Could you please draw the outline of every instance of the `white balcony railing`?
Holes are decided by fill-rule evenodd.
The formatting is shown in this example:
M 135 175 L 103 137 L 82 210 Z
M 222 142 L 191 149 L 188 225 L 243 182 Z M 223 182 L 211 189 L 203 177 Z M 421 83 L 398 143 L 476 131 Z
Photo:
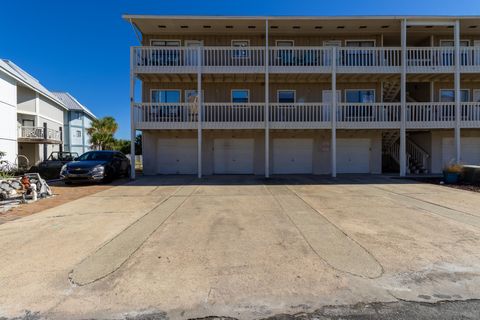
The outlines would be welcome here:
M 479 127 L 480 125 L 480 102 L 465 102 L 467 103 L 462 103 L 462 108 L 461 112 L 462 118 L 462 125 L 465 127 Z
M 450 127 L 454 126 L 455 116 L 455 103 L 446 102 L 422 103 L 414 102 L 416 103 L 407 103 L 406 114 L 406 118 L 407 126 L 413 128 Z
M 355 126 L 368 127 L 372 126 L 377 127 L 396 127 L 400 123 L 401 115 L 401 103 L 340 103 L 337 108 L 337 121 L 342 124 L 340 127 L 348 127 Z
M 263 73 L 265 64 L 265 47 L 202 47 L 199 55 L 198 48 L 190 47 L 145 47 L 134 47 L 133 66 L 136 73 L 163 72 L 195 73 L 200 62 L 203 72 L 242 72 Z M 364 48 L 338 47 L 337 52 L 336 64 L 340 73 L 365 72 L 400 72 L 401 60 L 401 48 L 395 47 L 380 47 Z M 329 47 L 270 47 L 269 52 L 269 62 L 272 72 L 331 72 L 333 48 Z M 421 72 L 453 72 L 455 64 L 455 47 L 409 47 L 406 52 L 407 58 L 407 71 L 412 73 Z M 480 47 L 462 47 L 460 53 L 460 64 L 463 72 L 478 72 L 480 68 Z
M 270 48 L 269 55 L 270 66 L 275 67 L 327 67 L 332 65 L 332 52 L 331 48 L 321 47 L 274 47 Z
M 435 69 L 440 69 L 446 71 L 452 71 L 455 64 L 455 47 L 417 47 L 413 48 L 407 48 L 407 66 L 411 72 L 431 71 L 435 71 Z
M 352 72 L 361 68 L 369 68 L 370 72 L 373 67 L 377 71 L 393 72 L 401 66 L 401 48 L 375 47 L 377 48 L 338 48 L 337 61 L 337 66 L 345 71 L 351 70 Z
M 205 47 L 203 51 L 203 66 L 207 67 L 260 67 L 265 65 L 264 61 L 265 59 L 265 49 L 262 47 Z
M 134 105 L 134 121 L 138 129 L 192 129 L 198 127 L 198 105 L 194 103 L 140 103 Z M 401 121 L 401 103 L 378 103 L 338 103 L 336 112 L 338 127 L 347 129 L 352 128 L 399 128 Z M 265 120 L 265 103 L 204 103 L 202 110 L 202 119 L 203 127 L 213 129 L 217 128 L 228 129 L 242 128 L 246 129 L 263 128 Z M 331 105 L 320 103 L 270 103 L 268 122 L 276 129 L 287 128 L 329 128 L 332 120 L 331 115 Z M 447 102 L 419 103 L 415 102 L 406 104 L 406 128 L 453 128 L 455 124 L 455 103 Z M 480 102 L 472 103 L 462 103 L 461 120 L 462 127 L 480 127 Z M 38 132 L 32 129 L 25 131 L 25 135 L 43 135 L 43 128 L 38 128 Z
M 227 124 L 230 128 L 241 127 L 250 128 L 261 127 L 265 120 L 265 103 L 206 103 L 203 107 L 203 122 L 207 124 L 207 127 L 219 127 L 215 124 L 223 123 L 221 124 Z
M 331 106 L 326 104 L 318 103 L 271 103 L 270 106 L 270 122 L 329 122 L 330 120 Z
M 53 129 L 47 128 L 45 133 L 45 129 L 46 128 L 42 127 L 20 126 L 18 132 L 18 138 L 24 139 L 35 140 L 42 140 L 61 141 L 61 132 Z

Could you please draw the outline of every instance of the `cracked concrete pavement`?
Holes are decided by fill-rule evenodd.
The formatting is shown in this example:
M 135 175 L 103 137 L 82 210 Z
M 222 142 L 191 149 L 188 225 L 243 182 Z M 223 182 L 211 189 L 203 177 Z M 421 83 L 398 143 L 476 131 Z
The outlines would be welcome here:
M 396 316 L 411 310 L 432 316 L 444 307 L 443 317 L 452 312 L 469 312 L 465 317 L 480 318 L 478 303 L 465 300 L 480 298 L 480 195 L 471 192 L 378 176 L 347 176 L 336 179 L 308 176 L 291 176 L 265 180 L 253 177 L 218 176 L 201 179 L 178 177 L 146 177 L 0 226 L 0 318 L 24 317 L 58 319 L 159 319 L 163 318 L 178 319 L 220 316 L 244 319 L 270 318 L 289 319 L 285 314 L 300 314 L 300 318 L 335 319 L 357 314 L 371 315 L 371 307 L 379 315 L 397 310 Z M 327 305 L 333 314 L 323 314 Z

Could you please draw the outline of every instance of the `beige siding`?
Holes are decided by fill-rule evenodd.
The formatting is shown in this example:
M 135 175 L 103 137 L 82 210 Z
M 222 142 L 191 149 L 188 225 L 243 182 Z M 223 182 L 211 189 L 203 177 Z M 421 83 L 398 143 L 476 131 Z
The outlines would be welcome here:
M 206 103 L 219 102 L 231 102 L 231 90 L 236 89 L 246 89 L 250 91 L 250 102 L 264 102 L 265 89 L 263 83 L 246 83 L 204 83 L 202 87 L 204 91 L 204 100 Z M 325 82 L 321 83 L 274 83 L 270 84 L 270 102 L 277 102 L 277 90 L 296 90 L 296 101 L 311 102 L 322 102 L 322 94 L 323 90 L 331 90 L 331 85 Z M 196 90 L 198 84 L 194 83 L 165 83 L 145 82 L 143 86 L 143 101 L 150 102 L 150 93 L 152 89 L 176 89 L 181 90 L 182 102 L 185 98 L 185 90 Z M 345 101 L 345 93 L 346 89 L 375 89 L 376 101 L 381 102 L 381 82 L 373 82 L 361 83 L 362 82 L 349 83 L 341 82 L 337 84 L 337 89 L 341 91 L 341 100 Z
M 54 103 L 47 99 L 41 96 L 40 99 L 39 111 L 40 115 L 54 120 L 59 122 L 63 124 L 64 118 L 64 109 L 55 103 Z
M 36 93 L 32 90 L 28 88 L 20 86 L 17 86 L 17 107 L 19 112 L 25 111 L 34 113 L 36 111 L 35 107 L 36 101 Z
M 223 34 L 213 35 L 208 35 L 202 34 L 200 35 L 145 35 L 143 39 L 142 45 L 149 46 L 152 40 L 162 40 L 166 39 L 175 40 L 180 40 L 183 47 L 185 44 L 185 40 L 203 40 L 205 46 L 231 46 L 232 40 L 250 40 L 250 46 L 265 46 L 265 37 L 261 35 L 244 35 L 240 34 L 236 35 L 227 35 Z M 343 34 L 336 36 L 328 36 L 324 35 L 320 36 L 304 35 L 305 36 L 291 35 L 271 35 L 269 38 L 269 43 L 271 46 L 275 46 L 277 40 L 294 40 L 294 46 L 323 46 L 323 42 L 327 40 L 341 40 L 343 46 L 347 40 L 373 40 L 376 42 L 376 46 L 381 46 L 381 35 L 379 34 L 360 35 L 356 34 Z

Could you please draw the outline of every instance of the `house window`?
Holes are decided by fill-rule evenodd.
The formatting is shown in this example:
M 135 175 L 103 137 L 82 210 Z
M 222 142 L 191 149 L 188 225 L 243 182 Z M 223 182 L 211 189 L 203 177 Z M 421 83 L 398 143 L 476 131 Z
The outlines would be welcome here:
M 277 91 L 277 101 L 280 103 L 295 103 L 295 97 L 296 95 L 294 90 L 281 90 Z
M 232 51 L 232 57 L 235 58 L 246 58 L 250 55 L 249 54 L 248 50 L 244 49 L 238 49 Z M 250 40 L 232 40 L 231 45 L 232 43 L 232 47 L 245 48 L 249 47 L 250 45 Z
M 22 121 L 22 126 L 27 127 L 34 127 L 34 120 L 24 119 Z
M 347 40 L 346 42 L 346 46 L 349 47 L 375 47 L 375 41 L 373 40 Z
M 180 90 L 152 90 L 151 93 L 151 102 L 156 103 L 179 103 L 180 101 L 181 93 L 180 95 Z
M 345 97 L 345 101 L 348 103 L 374 103 L 375 101 L 375 90 L 359 90 L 355 89 L 353 90 L 346 90 Z
M 455 102 L 455 90 L 451 89 L 441 89 L 440 92 L 440 102 Z M 468 102 L 469 100 L 469 90 L 467 89 L 462 89 L 461 92 L 461 102 Z
M 279 47 L 293 47 L 294 45 L 294 40 L 276 40 L 276 46 Z
M 454 41 L 455 40 L 440 40 L 440 46 L 445 47 L 453 47 L 455 46 Z M 468 47 L 470 42 L 468 41 L 470 40 L 461 40 L 460 42 L 460 46 L 463 47 Z
M 249 90 L 232 90 L 231 93 L 231 101 L 234 103 L 248 103 L 249 101 Z
M 151 46 L 155 46 L 172 47 L 178 47 L 181 45 L 181 41 L 179 40 L 151 40 Z

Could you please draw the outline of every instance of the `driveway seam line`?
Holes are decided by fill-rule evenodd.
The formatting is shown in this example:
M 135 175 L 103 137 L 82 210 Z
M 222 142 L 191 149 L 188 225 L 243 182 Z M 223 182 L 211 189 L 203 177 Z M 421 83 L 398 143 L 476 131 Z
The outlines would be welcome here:
M 368 253 L 379 266 L 380 266 L 381 272 L 377 277 L 369 277 L 359 276 L 363 278 L 374 279 L 380 278 L 383 275 L 385 271 L 383 266 L 371 252 L 357 241 L 351 237 L 344 231 L 338 226 L 329 219 L 320 211 L 315 208 L 308 202 L 306 200 L 299 196 L 297 192 L 292 189 L 287 185 L 285 185 L 286 188 L 296 196 L 299 200 L 303 202 L 314 211 L 321 216 L 339 231 L 346 237 L 356 244 Z M 345 271 L 346 272 L 353 275 L 358 276 L 349 272 Z
M 173 195 L 181 189 L 181 187 L 178 187 L 173 194 L 167 197 L 154 207 L 146 213 L 130 224 L 111 239 L 104 243 L 95 250 L 89 254 L 83 259 L 78 263 L 75 266 L 79 265 L 102 248 L 106 246 L 120 236 L 124 232 L 128 229 L 133 225 L 138 222 L 146 216 L 151 213 L 164 203 L 170 199 Z M 82 285 L 75 283 L 72 279 L 73 274 L 75 267 L 71 270 L 68 276 L 69 282 L 77 286 L 82 286 L 94 283 L 95 282 L 106 277 L 119 269 L 148 239 L 165 221 L 169 219 L 172 214 L 176 212 L 181 205 L 185 202 L 188 197 L 187 195 L 185 198 L 173 212 L 147 237 L 145 241 L 141 243 L 139 247 L 132 252 L 116 269 L 109 273 L 91 282 Z
M 323 215 L 313 208 L 286 185 L 282 185 L 285 187 L 309 207 L 316 212 L 322 216 L 326 221 L 332 225 L 337 229 L 349 239 L 354 242 L 367 252 L 374 260 L 380 266 L 381 272 L 379 276 L 375 277 L 367 277 L 353 273 L 348 271 L 342 270 L 334 266 L 330 263 L 315 250 L 311 244 L 308 239 L 298 226 L 289 215 L 273 193 L 264 185 L 265 188 L 274 199 L 275 201 L 280 207 L 283 213 L 295 227 L 301 235 L 304 240 L 308 245 L 313 252 L 324 262 L 333 269 L 339 272 L 348 274 L 352 276 L 370 279 L 375 279 L 381 277 L 384 273 L 384 268 L 373 255 L 356 241 L 351 238 L 340 229 Z

